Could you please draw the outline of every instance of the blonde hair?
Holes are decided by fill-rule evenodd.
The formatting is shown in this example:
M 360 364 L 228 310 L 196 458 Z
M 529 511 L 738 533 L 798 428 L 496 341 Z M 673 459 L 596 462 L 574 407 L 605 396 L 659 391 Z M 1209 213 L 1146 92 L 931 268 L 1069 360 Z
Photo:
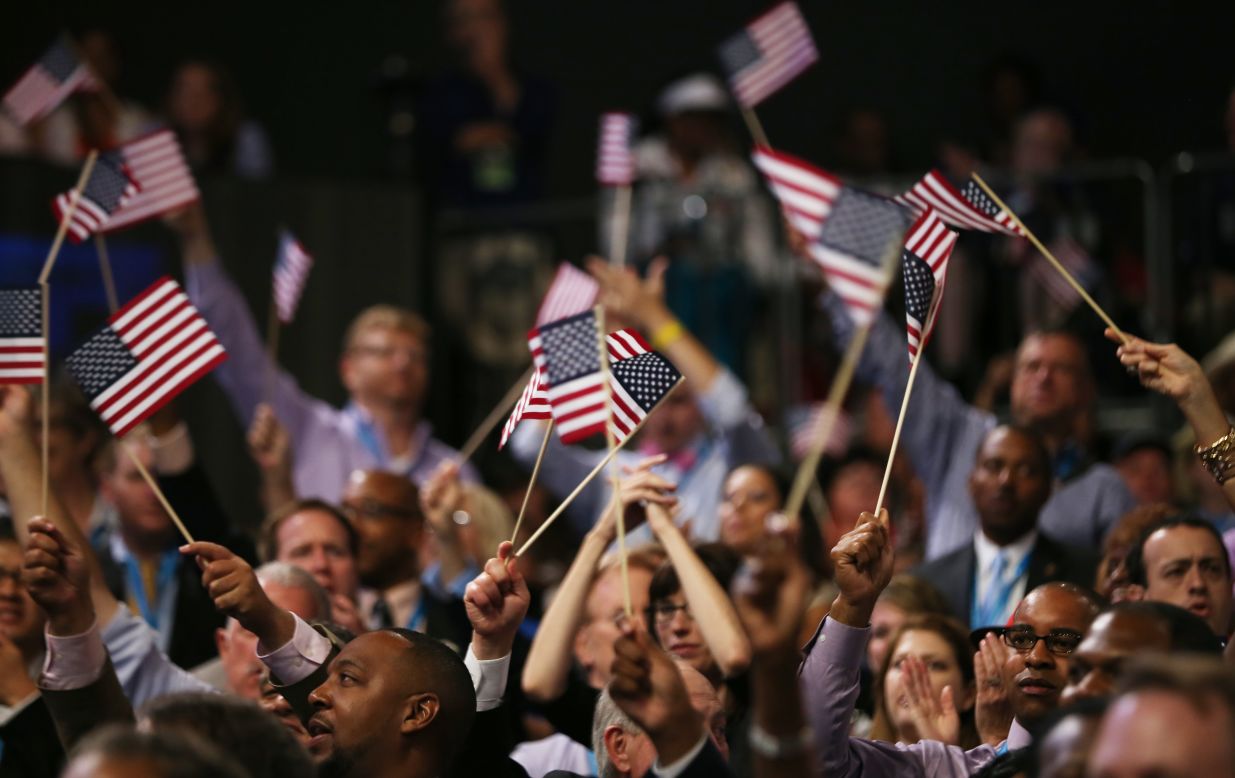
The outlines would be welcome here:
M 344 352 L 349 351 L 353 348 L 361 333 L 374 329 L 391 329 L 407 333 L 427 343 L 431 335 L 431 329 L 428 323 L 419 315 L 407 309 L 387 304 L 378 304 L 365 309 L 351 322 L 344 336 Z
M 479 547 L 490 553 L 504 541 L 510 539 L 514 526 L 514 519 L 509 509 L 499 496 L 491 490 L 479 484 L 465 484 L 463 487 L 470 520 L 476 531 Z M 484 559 L 479 559 L 480 564 L 484 564 Z

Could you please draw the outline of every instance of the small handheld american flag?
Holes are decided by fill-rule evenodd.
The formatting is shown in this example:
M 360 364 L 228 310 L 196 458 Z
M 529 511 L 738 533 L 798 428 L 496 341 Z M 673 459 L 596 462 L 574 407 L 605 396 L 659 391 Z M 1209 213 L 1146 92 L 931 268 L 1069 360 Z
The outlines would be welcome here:
M 596 176 L 599 183 L 605 186 L 630 186 L 635 178 L 635 167 L 632 147 L 636 129 L 636 118 L 630 113 L 609 112 L 601 115 L 598 145 Z
M 752 108 L 789 82 L 819 58 L 813 39 L 796 3 L 783 2 L 757 18 L 741 31 L 725 41 L 719 48 L 719 57 L 729 76 L 731 87 L 740 104 L 746 108 Z
M 174 133 L 170 130 L 164 129 L 125 144 L 116 150 L 126 171 L 140 191 L 125 200 L 115 212 L 111 214 L 101 228 L 101 232 L 111 232 L 169 212 L 195 201 L 200 197 L 196 184 Z
M 36 384 L 42 382 L 44 375 L 45 341 L 42 330 L 42 293 L 40 287 L 28 288 L 0 289 L 0 384 Z
M 911 363 L 926 344 L 937 317 L 939 302 L 945 285 L 949 259 L 957 239 L 957 233 L 948 228 L 935 210 L 929 208 L 909 230 L 902 255 L 902 271 L 905 295 L 908 352 Z
M 547 394 L 543 369 L 536 368 L 502 430 L 498 448 L 502 450 L 520 422 L 524 419 L 548 420 L 553 417 Z
M 91 405 L 118 438 L 123 436 L 201 377 L 227 358 L 224 349 L 176 282 L 166 277 L 157 281 L 110 317 L 105 325 L 67 358 L 66 367 L 84 392 Z
M 831 211 L 833 202 L 843 188 L 839 178 L 796 157 L 765 147 L 758 147 L 753 155 L 754 164 L 764 174 L 770 190 L 780 203 L 786 218 L 792 227 L 810 241 L 818 238 L 823 222 Z
M 548 387 L 547 394 L 558 434 L 563 443 L 573 443 L 605 430 L 607 398 L 599 352 L 597 320 L 593 312 L 589 311 L 536 327 L 529 334 L 529 347 L 537 368 L 543 370 Z
M 610 369 L 610 383 L 612 394 L 612 425 L 615 441 L 619 444 L 635 431 L 643 420 L 681 379 L 681 374 L 669 360 L 655 351 L 648 351 L 613 363 Z
M 597 281 L 568 262 L 563 262 L 559 266 L 538 310 L 536 321 L 537 326 L 590 310 L 594 305 L 599 292 L 599 285 Z
M 36 62 L 29 68 L 4 96 L 2 106 L 20 125 L 24 126 L 49 114 L 76 90 L 89 91 L 97 88 L 98 83 L 87 65 L 78 58 L 68 34 L 62 34 Z
M 312 257 L 289 230 L 280 230 L 276 262 L 274 266 L 272 282 L 273 296 L 279 321 L 286 324 L 292 321 L 308 275 L 313 263 Z
M 74 243 L 79 243 L 102 228 L 111 216 L 138 192 L 138 188 L 129 177 L 125 169 L 122 156 L 115 152 L 108 152 L 98 157 L 84 186 L 67 227 L 67 234 Z M 73 190 L 56 195 L 52 203 L 52 208 L 58 222 L 62 222 L 71 208 Z
M 931 170 L 909 190 L 893 199 L 914 210 L 919 215 L 932 207 L 948 225 L 961 229 L 1016 235 L 1023 235 L 1016 222 L 994 204 L 975 182 L 971 181 L 960 191 L 938 170 Z

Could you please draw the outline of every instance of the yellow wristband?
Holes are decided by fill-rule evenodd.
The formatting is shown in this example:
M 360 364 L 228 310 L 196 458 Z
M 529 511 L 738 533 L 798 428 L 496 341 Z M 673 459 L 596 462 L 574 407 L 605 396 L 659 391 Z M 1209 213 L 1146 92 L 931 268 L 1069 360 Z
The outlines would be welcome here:
M 683 336 L 685 331 L 680 321 L 674 319 L 657 328 L 651 335 L 651 344 L 654 349 L 658 350 L 662 350 L 678 340 Z

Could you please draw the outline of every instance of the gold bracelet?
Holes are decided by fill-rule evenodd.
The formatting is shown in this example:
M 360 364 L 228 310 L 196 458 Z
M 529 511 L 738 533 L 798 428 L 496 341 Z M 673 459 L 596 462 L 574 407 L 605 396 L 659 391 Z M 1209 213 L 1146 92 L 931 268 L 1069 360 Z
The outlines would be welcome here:
M 684 335 L 685 331 L 681 323 L 677 319 L 673 319 L 659 327 L 652 333 L 650 341 L 653 348 L 659 351 L 664 349 L 681 338 Z
M 1235 426 L 1226 434 L 1213 443 L 1206 447 L 1196 446 L 1195 450 L 1204 466 L 1220 486 L 1235 476 Z

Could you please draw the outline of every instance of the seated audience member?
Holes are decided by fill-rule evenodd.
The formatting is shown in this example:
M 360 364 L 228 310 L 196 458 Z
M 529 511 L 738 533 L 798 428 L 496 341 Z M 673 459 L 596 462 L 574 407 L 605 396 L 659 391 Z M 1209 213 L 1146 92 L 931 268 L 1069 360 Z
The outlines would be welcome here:
M 340 378 L 349 395 L 349 404 L 341 410 L 304 393 L 289 374 L 279 372 L 274 383 L 271 405 L 280 422 L 290 431 L 295 493 L 303 497 L 317 497 L 337 504 L 353 471 L 374 469 L 394 472 L 419 484 L 428 478 L 441 461 L 457 457 L 457 453 L 433 437 L 431 426 L 421 415 L 429 384 L 429 326 L 415 313 L 388 305 L 377 305 L 364 310 L 348 328 L 339 365 Z M 247 303 L 222 266 L 202 207 L 192 206 L 166 220 L 179 236 L 185 268 L 187 293 L 228 352 L 229 360 L 213 372 L 242 421 L 251 421 L 266 391 L 268 355 Z M 463 479 L 476 481 L 474 469 L 464 465 Z
M 955 616 L 973 628 L 1004 624 L 1025 593 L 1048 581 L 1066 581 L 1087 586 L 1093 581 L 1095 561 L 1092 555 L 1068 547 L 1040 528 L 1040 514 L 1051 493 L 1050 461 L 1045 446 L 1036 434 L 1020 427 L 997 427 L 984 436 L 969 477 L 969 492 L 979 517 L 979 527 L 971 543 L 923 565 L 914 574 L 935 584 L 950 604 Z
M 1155 776 L 1198 778 L 1231 778 L 1235 773 L 1235 681 L 1228 666 L 1213 658 L 1158 658 L 1131 666 L 1123 676 L 1101 724 L 1088 764 L 1087 775 L 1096 778 L 1144 778 Z
M 444 598 L 421 582 L 420 557 L 426 535 L 418 490 L 410 480 L 391 473 L 376 471 L 356 471 L 349 481 L 340 507 L 351 522 L 358 538 L 356 568 L 361 583 L 368 589 L 361 591 L 358 602 L 364 623 L 370 630 L 395 627 L 422 632 L 447 642 L 461 652 L 467 644 L 468 629 L 466 618 L 458 599 Z
M 247 699 L 257 701 L 260 697 L 264 666 L 258 659 L 256 653 L 257 638 L 234 619 L 228 619 L 225 626 L 216 630 L 215 641 L 219 656 L 217 660 L 203 664 L 193 671 L 195 676 L 219 690 Z M 284 562 L 269 562 L 255 570 L 259 582 L 268 597 L 279 607 L 287 610 L 308 621 L 332 622 L 332 608 L 327 593 L 305 570 Z
M 955 620 L 945 616 L 928 615 L 909 617 L 889 641 L 885 660 L 878 671 L 875 684 L 876 712 L 870 738 L 895 743 L 912 743 L 928 738 L 967 749 L 980 743 L 974 720 L 974 706 L 976 695 L 973 660 L 967 631 Z
M 292 564 L 309 572 L 330 597 L 332 621 L 354 631 L 362 631 L 356 603 L 359 592 L 359 576 L 357 570 L 358 537 L 352 523 L 339 508 L 320 500 L 310 498 L 286 503 L 271 513 L 263 523 L 258 535 L 258 550 L 261 559 Z
M 616 462 L 632 466 L 643 458 L 664 453 L 667 458 L 654 469 L 658 475 L 678 485 L 679 513 L 674 519 L 681 527 L 689 524 L 691 540 L 703 543 L 720 539 L 720 507 L 723 481 L 732 468 L 741 463 L 776 464 L 780 456 L 738 378 L 721 364 L 674 318 L 664 303 L 663 270 L 641 280 L 632 270 L 614 268 L 595 258 L 588 267 L 600 282 L 610 329 L 626 323 L 641 329 L 654 347 L 672 361 L 686 379 L 645 422 L 636 445 L 618 455 Z M 551 440 L 538 477 L 558 497 L 569 493 L 605 454 Z M 579 535 L 586 532 L 611 501 L 608 479 L 594 479 L 567 510 Z M 522 423 L 511 438 L 512 455 L 529 468 L 539 453 L 544 427 Z M 639 530 L 631 535 L 630 543 L 648 540 L 648 530 Z
M 1103 554 L 1096 573 L 1094 590 L 1101 596 L 1109 600 L 1119 601 L 1127 598 L 1130 582 L 1126 561 L 1131 548 L 1138 543 L 1147 528 L 1169 517 L 1177 514 L 1179 510 L 1172 506 L 1161 503 L 1137 507 L 1125 514 L 1113 528 L 1103 543 Z
M 1176 606 L 1160 602 L 1123 602 L 1108 607 L 1094 619 L 1089 632 L 1070 657 L 1068 685 L 1062 692 L 1061 703 L 1067 706 L 1084 698 L 1109 696 L 1126 663 L 1137 656 L 1148 654 L 1206 654 L 1220 657 L 1223 646 L 1204 620 Z
M 1153 433 L 1128 434 L 1117 441 L 1111 453 L 1110 460 L 1139 506 L 1158 503 L 1174 504 L 1177 500 L 1173 479 L 1173 452 L 1168 441 Z
M 1006 741 L 997 748 L 983 744 L 968 751 L 929 739 L 913 745 L 895 745 L 848 737 L 848 726 L 858 691 L 859 670 L 875 600 L 892 575 L 893 563 L 886 511 L 878 519 L 866 513 L 832 552 L 840 593 L 808 649 L 801 673 L 814 739 L 818 769 L 830 776 L 882 775 L 947 776 L 973 774 L 1002 751 L 1024 747 L 1029 741 L 1028 729 L 1055 707 L 1068 676 L 1069 656 L 1086 633 L 1099 607 L 1093 595 L 1069 583 L 1048 583 L 1029 592 L 1013 614 L 1012 624 L 1001 635 L 1010 650 L 1000 672 L 1015 718 Z
M 203 570 L 203 584 L 215 595 L 216 603 L 259 637 L 259 651 L 283 695 L 299 715 L 313 739 L 326 753 L 322 769 L 329 775 L 423 776 L 522 775 L 508 756 L 508 721 L 501 707 L 515 637 L 530 600 L 526 583 L 515 567 L 512 545 L 506 541 L 468 588 L 464 600 L 473 629 L 466 659 L 462 661 L 437 639 L 403 629 L 382 629 L 361 635 L 344 644 L 339 636 L 323 628 L 314 628 L 268 601 L 247 564 L 220 546 L 201 542 L 184 547 L 184 553 L 196 555 Z
M 1230 634 L 1232 611 L 1232 567 L 1222 538 L 1212 524 L 1202 519 L 1176 516 L 1149 527 L 1130 551 L 1126 561 L 1130 583 L 1143 588 L 1143 599 L 1169 603 L 1185 609 L 1205 620 L 1217 636 L 1224 639 Z
M 618 560 L 604 556 L 616 537 L 616 516 L 608 509 L 583 540 L 552 601 L 545 612 L 530 647 L 521 678 L 523 692 L 557 730 L 581 744 L 591 745 L 590 723 L 598 692 L 609 682 L 614 645 L 620 634 L 614 620 L 623 614 L 623 595 Z M 632 611 L 641 614 L 647 609 L 650 580 L 665 557 L 662 551 L 649 547 L 627 555 Z M 646 499 L 673 502 L 668 497 L 652 492 Z
M 218 748 L 209 745 L 199 738 L 171 732 L 138 732 L 122 725 L 101 729 L 82 742 L 63 774 L 63 778 L 250 778 L 249 773 L 235 760 Z
M 1029 767 L 1027 774 L 1039 778 L 1084 778 L 1087 762 L 1095 742 L 1100 724 L 1108 706 L 1108 699 L 1104 697 L 1082 699 L 1075 703 L 1069 704 L 1049 714 L 1039 726 L 1033 743 L 1029 749 Z
M 174 72 L 166 103 L 166 111 L 169 124 L 176 132 L 190 166 L 200 174 L 233 174 L 244 178 L 265 179 L 272 173 L 273 159 L 269 141 L 259 124 L 243 116 L 239 91 L 230 74 L 220 63 L 197 59 L 184 62 Z
M 1037 522 L 1041 530 L 1063 544 L 1097 550 L 1108 529 L 1135 504 L 1117 473 L 1111 466 L 1094 461 L 1087 448 L 1089 421 L 1096 394 L 1086 349 L 1078 338 L 1064 331 L 1033 332 L 1023 339 L 1016 354 L 1011 385 L 1011 417 L 1014 424 L 1030 428 L 1042 436 L 1050 456 L 1049 479 L 1059 486 L 1050 493 Z M 979 527 L 979 515 L 967 485 L 972 462 L 986 435 L 997 423 L 995 415 L 969 406 L 953 386 L 945 383 L 927 364 L 920 367 L 903 428 L 901 445 L 922 481 L 926 492 L 927 561 L 971 543 Z M 878 386 L 891 413 L 898 413 L 910 366 L 903 357 L 904 327 L 883 314 L 875 321 L 856 378 Z M 839 297 L 829 290 L 822 299 L 842 347 L 853 337 L 855 327 Z

